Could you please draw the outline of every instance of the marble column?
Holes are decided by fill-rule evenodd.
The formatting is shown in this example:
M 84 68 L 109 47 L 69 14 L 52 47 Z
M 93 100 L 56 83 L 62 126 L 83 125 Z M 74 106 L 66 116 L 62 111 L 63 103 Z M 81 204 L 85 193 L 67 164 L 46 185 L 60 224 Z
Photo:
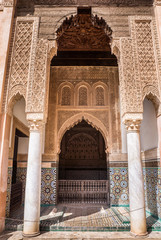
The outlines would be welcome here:
M 11 121 L 11 117 L 7 114 L 0 114 L 0 231 L 1 233 L 4 229 L 5 225 L 5 211 L 6 205 L 7 187 L 8 167 L 8 163 L 9 145 L 10 127 Z
M 130 212 L 131 232 L 135 235 L 139 235 L 139 236 L 147 234 L 146 219 L 145 205 L 144 188 L 144 184 L 142 166 L 141 158 L 140 143 L 140 128 L 141 120 L 127 120 L 123 123 L 125 123 L 127 130 L 127 137 L 128 159 L 128 165 L 129 187 L 129 196 Z
M 42 122 L 32 121 L 34 122 L 30 122 L 30 129 L 29 148 L 28 153 L 27 174 L 26 182 L 25 199 L 24 220 L 24 224 L 23 235 L 28 237 L 30 236 L 34 236 L 39 235 L 40 215 L 40 205 L 41 183 L 41 170 L 42 148 L 42 126 L 43 126 Z

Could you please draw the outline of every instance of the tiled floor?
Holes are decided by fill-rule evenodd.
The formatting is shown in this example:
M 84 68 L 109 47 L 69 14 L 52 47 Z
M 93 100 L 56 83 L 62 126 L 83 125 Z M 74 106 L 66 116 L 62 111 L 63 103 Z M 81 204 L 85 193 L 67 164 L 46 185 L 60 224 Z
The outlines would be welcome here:
M 103 231 L 130 231 L 129 208 L 125 207 L 114 207 L 108 208 L 105 206 L 75 205 L 59 205 L 55 208 L 51 206 L 49 207 L 41 207 L 41 223 L 40 227 L 41 231 Z M 6 219 L 6 230 L 22 230 L 23 226 L 23 206 L 17 211 L 11 215 L 11 219 Z M 156 219 L 147 212 L 147 222 L 148 230 L 161 231 L 161 221 Z

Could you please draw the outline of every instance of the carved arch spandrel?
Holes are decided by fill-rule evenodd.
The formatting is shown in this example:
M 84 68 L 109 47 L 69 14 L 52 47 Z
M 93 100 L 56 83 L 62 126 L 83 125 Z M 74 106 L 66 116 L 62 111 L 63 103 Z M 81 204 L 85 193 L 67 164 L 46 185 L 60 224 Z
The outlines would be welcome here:
M 61 141 L 66 131 L 70 129 L 76 125 L 83 120 L 87 121 L 90 125 L 100 131 L 104 139 L 105 143 L 106 152 L 110 152 L 110 145 L 109 138 L 109 134 L 106 128 L 102 122 L 98 119 L 92 115 L 84 112 L 77 114 L 73 116 L 66 120 L 58 132 L 57 139 L 57 152 L 59 155 L 60 151 L 60 147 Z

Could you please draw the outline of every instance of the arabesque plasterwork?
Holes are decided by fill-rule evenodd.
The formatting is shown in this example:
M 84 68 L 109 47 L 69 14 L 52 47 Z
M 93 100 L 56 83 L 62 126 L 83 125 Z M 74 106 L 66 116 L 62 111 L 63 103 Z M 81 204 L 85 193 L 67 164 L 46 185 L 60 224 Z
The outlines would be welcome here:
M 8 106 L 12 105 L 11 103 L 14 99 L 14 97 L 18 94 L 22 96 L 26 99 L 27 91 L 27 86 L 29 81 L 29 77 L 32 64 L 32 60 L 31 56 L 33 53 L 34 45 L 36 44 L 36 40 L 38 29 L 38 18 L 32 17 L 17 17 L 14 30 L 15 28 L 13 39 L 13 43 L 11 55 L 11 61 L 10 61 L 8 77 L 6 80 L 8 83 L 6 95 L 6 103 L 7 103 L 5 108 L 9 108 L 7 106 L 8 103 Z M 6 110 L 11 111 L 11 108 Z
M 29 112 L 44 112 L 45 110 L 46 87 L 47 79 L 47 69 L 48 49 L 48 41 L 39 39 L 40 40 L 37 40 L 36 52 L 35 53 L 34 66 L 33 75 L 31 76 L 32 80 L 31 83 L 29 80 L 28 89 L 27 104 L 26 111 Z
M 160 60 L 160 53 L 157 36 L 157 32 L 154 19 L 151 16 L 129 17 L 129 24 L 130 36 L 128 37 L 113 38 L 111 45 L 112 51 L 116 56 L 118 60 L 120 93 L 121 111 L 122 116 L 131 119 L 133 113 L 142 114 L 143 110 L 142 100 L 150 93 L 156 97 L 160 104 L 160 74 L 161 70 L 158 68 Z M 18 17 L 16 23 L 13 48 L 11 58 L 7 96 L 7 101 L 8 105 L 17 94 L 24 97 L 26 101 L 26 110 L 27 114 L 30 114 L 30 120 L 33 113 L 33 119 L 35 119 L 35 115 L 37 115 L 37 120 L 44 120 L 47 116 L 48 104 L 49 74 L 50 60 L 57 52 L 57 47 L 56 42 L 38 38 L 38 29 L 39 17 Z M 88 72 L 91 67 L 84 67 L 85 74 L 83 75 L 88 79 L 83 79 L 87 83 L 88 81 L 89 86 L 103 79 L 105 84 L 109 87 L 112 83 L 113 79 L 117 79 L 117 73 L 109 67 L 108 72 L 103 70 L 101 76 L 92 70 L 89 77 Z M 72 72 L 68 71 L 68 81 L 73 84 L 73 88 L 81 81 L 80 76 L 80 68 L 76 72 L 75 81 L 72 77 Z M 58 88 L 62 83 L 65 84 L 66 79 L 66 68 L 62 68 L 61 72 L 59 76 L 60 82 L 58 81 L 54 87 Z M 74 98 L 73 102 L 77 102 L 76 98 Z M 58 73 L 55 69 L 56 78 Z M 93 102 L 92 97 L 89 102 Z M 71 70 L 69 66 L 67 70 Z

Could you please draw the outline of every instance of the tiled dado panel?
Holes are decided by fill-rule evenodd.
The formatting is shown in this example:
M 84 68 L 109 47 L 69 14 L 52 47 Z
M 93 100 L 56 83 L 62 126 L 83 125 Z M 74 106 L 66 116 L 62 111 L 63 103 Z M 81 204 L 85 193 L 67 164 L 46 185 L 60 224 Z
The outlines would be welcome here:
M 110 205 L 116 205 L 114 206 L 121 205 L 127 205 L 129 204 L 128 191 L 128 168 L 126 167 L 120 168 L 122 167 L 116 168 L 118 167 L 111 167 L 109 168 L 110 180 Z
M 10 204 L 11 190 L 12 176 L 12 167 L 9 167 L 8 170 L 7 186 L 7 191 L 6 206 L 6 217 L 9 217 L 10 209 Z
M 55 206 L 57 197 L 56 191 L 57 177 L 57 173 L 56 168 L 42 168 L 41 173 L 41 204 L 54 204 Z M 23 186 L 22 194 L 23 204 L 24 202 L 25 194 L 26 176 L 26 168 L 18 168 L 17 171 L 17 180 L 21 181 Z
M 161 182 L 160 184 L 161 178 L 161 169 L 157 167 L 144 168 L 144 166 L 143 171 L 144 179 L 145 197 L 146 207 L 148 211 L 157 216 L 161 218 Z M 129 205 L 128 188 L 128 167 L 109 167 L 110 187 L 110 195 L 111 199 L 110 201 L 110 205 Z M 57 177 L 57 168 L 42 168 L 41 194 L 41 204 L 49 205 L 50 204 L 57 204 L 57 192 L 56 190 L 58 181 Z M 8 168 L 8 178 L 7 199 L 6 212 L 6 216 L 9 216 L 10 202 L 11 183 L 12 177 L 12 168 Z M 17 179 L 23 183 L 23 190 L 22 194 L 24 199 L 25 192 L 26 172 L 26 168 L 17 168 Z
M 22 203 L 24 203 L 25 196 L 25 192 L 26 180 L 26 170 L 28 169 L 24 168 L 17 168 L 17 181 L 23 182 L 22 183 Z
M 158 167 L 143 167 L 144 185 L 145 193 L 145 197 L 146 209 L 152 214 L 156 216 L 161 218 L 161 169 Z M 111 201 L 110 205 L 125 205 L 129 204 L 128 187 L 128 168 L 118 168 L 114 167 L 116 168 L 110 168 L 110 193 Z
M 143 168 L 144 182 L 145 198 L 146 208 L 148 211 L 158 217 L 161 217 L 161 186 L 160 182 L 161 176 L 161 169 L 158 167 L 145 167 Z
M 54 206 L 57 202 L 57 181 L 58 183 L 57 178 L 58 174 L 57 173 L 57 168 L 43 168 L 42 171 L 41 191 L 41 204 L 54 204 Z

